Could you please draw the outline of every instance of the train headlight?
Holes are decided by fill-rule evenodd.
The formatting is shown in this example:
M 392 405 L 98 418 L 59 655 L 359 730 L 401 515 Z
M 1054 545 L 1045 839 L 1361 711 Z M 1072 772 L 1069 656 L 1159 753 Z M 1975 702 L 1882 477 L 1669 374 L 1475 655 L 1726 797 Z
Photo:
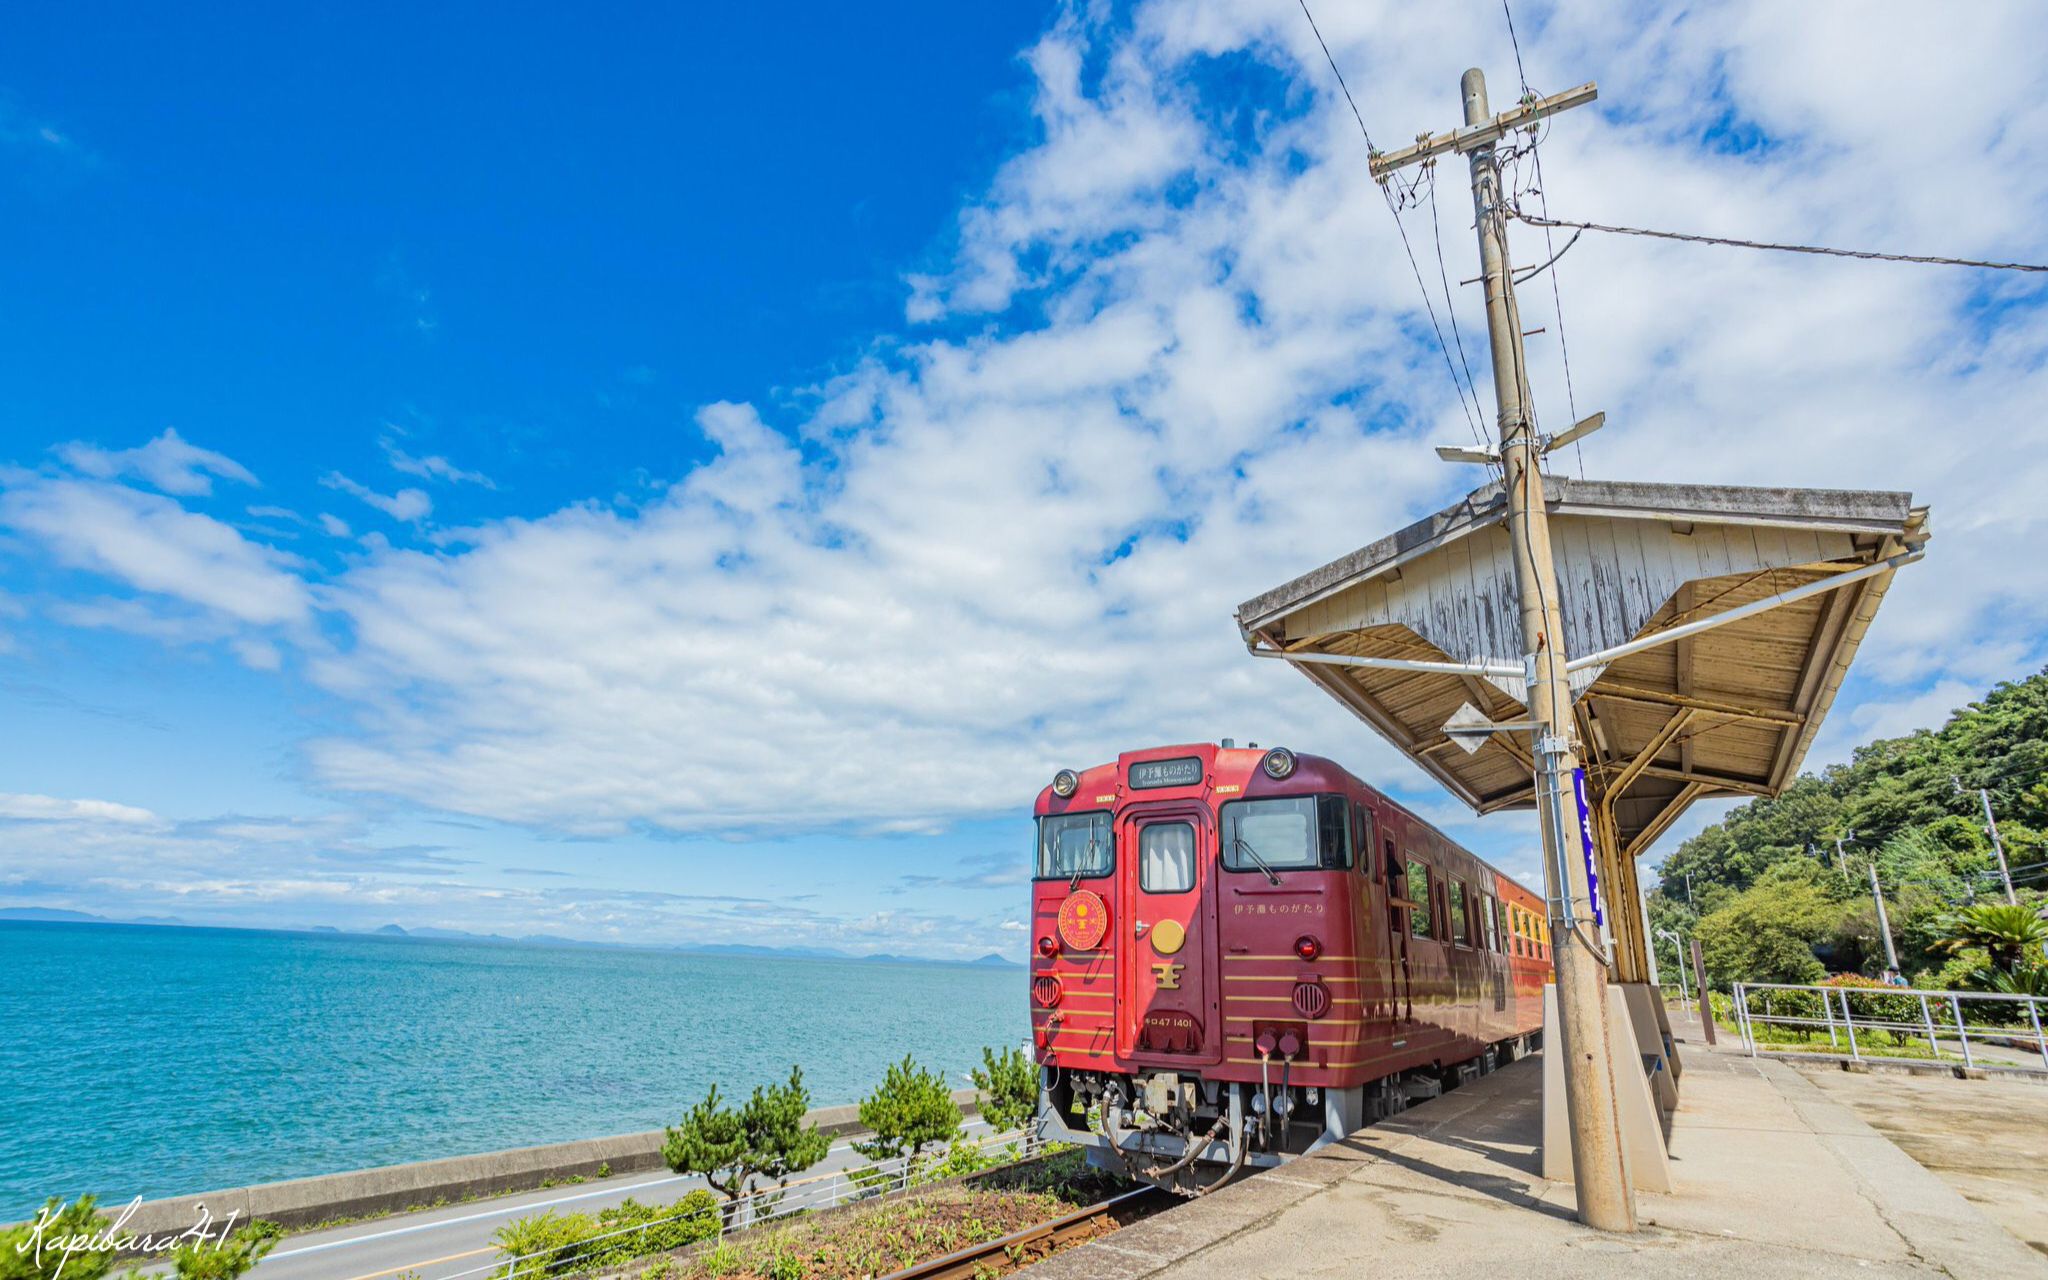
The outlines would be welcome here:
M 1276 780 L 1283 780 L 1289 777 L 1295 772 L 1297 764 L 1296 755 L 1286 748 L 1275 748 L 1268 751 L 1262 760 L 1262 768 L 1267 775 Z
M 1058 954 L 1059 948 L 1057 941 L 1050 935 L 1040 936 L 1037 942 L 1037 951 L 1040 956 L 1049 959 L 1053 958 Z
M 1074 772 L 1068 769 L 1062 769 L 1056 773 L 1052 783 L 1053 792 L 1061 798 L 1068 798 L 1074 795 L 1078 787 L 1078 777 Z
M 1303 935 L 1294 942 L 1294 953 L 1305 963 L 1315 961 L 1322 953 L 1322 945 L 1318 939 L 1311 935 Z

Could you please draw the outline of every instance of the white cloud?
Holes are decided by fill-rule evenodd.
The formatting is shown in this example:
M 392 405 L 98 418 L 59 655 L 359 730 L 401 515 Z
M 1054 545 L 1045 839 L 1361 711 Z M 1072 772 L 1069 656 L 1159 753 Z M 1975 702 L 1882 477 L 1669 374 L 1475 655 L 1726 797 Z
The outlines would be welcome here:
M 1051 771 L 1141 743 L 1231 736 L 1325 750 L 1379 781 L 1418 777 L 1297 675 L 1243 658 L 1229 612 L 1241 599 L 1391 530 L 1475 478 L 1437 464 L 1423 444 L 1466 435 L 1398 238 L 1363 163 L 1363 142 L 1295 5 L 1144 5 L 1125 36 L 1069 16 L 1030 52 L 1041 140 L 1010 159 L 962 214 L 945 256 L 908 282 L 913 339 L 883 340 L 788 411 L 714 403 L 697 420 L 718 454 L 639 509 L 590 504 L 479 525 L 428 551 L 381 542 L 319 591 L 348 643 L 308 650 L 305 671 L 363 718 L 309 748 L 321 783 L 566 832 L 819 825 L 915 828 L 960 815 L 1015 810 Z M 1612 426 L 1587 449 L 1592 473 L 1629 478 L 1911 489 L 1937 511 L 1933 555 L 1903 573 L 1865 646 L 1856 690 L 1875 706 L 2039 663 L 2048 608 L 2048 557 L 2038 556 L 2048 484 L 2048 325 L 2034 285 L 1964 274 L 1588 236 L 1560 266 L 1578 412 L 1607 409 Z M 1859 21 L 1860 9 L 1707 5 L 1647 20 L 1586 7 L 1531 12 L 1523 52 L 1541 88 L 1601 77 L 1603 105 L 1560 118 L 1544 142 L 1546 197 L 1559 215 L 1790 239 L 2042 259 L 2048 240 L 2031 215 L 2048 195 L 2048 79 L 2032 8 L 1987 6 L 1934 42 L 1918 10 Z M 1493 67 L 1496 104 L 1515 96 L 1505 32 L 1485 7 L 1353 5 L 1319 15 L 1382 146 L 1456 121 L 1458 72 L 1476 55 Z M 1539 405 L 1553 427 L 1569 413 L 1546 280 L 1524 294 Z M 1448 164 L 1441 217 L 1450 280 L 1470 274 L 1469 198 Z M 385 497 L 335 472 L 325 482 L 408 522 L 432 511 L 421 489 Z M 1895 93 L 1916 90 L 1906 136 L 1841 106 Z M 1476 364 L 1477 294 L 1450 286 Z M 1409 215 L 1418 250 L 1434 256 L 1428 207 Z M 1544 237 L 1518 226 L 1517 260 L 1538 261 Z M 1837 724 L 1883 728 L 1844 699 Z
M 65 565 L 114 577 L 131 586 L 202 607 L 247 624 L 261 626 L 298 622 L 308 614 L 307 584 L 292 571 L 298 564 L 291 557 L 249 540 L 227 524 L 185 509 L 169 498 L 108 482 L 18 475 L 0 497 L 0 524 L 38 539 Z
M 69 799 L 31 794 L 0 793 L 0 821 L 29 822 L 81 822 L 111 824 L 126 827 L 154 827 L 162 825 L 162 820 L 149 810 L 111 802 L 91 799 Z
M 416 522 L 422 520 L 432 512 L 431 498 L 422 490 L 415 488 L 404 488 L 390 495 L 379 493 L 338 472 L 330 472 L 319 481 L 324 486 L 350 494 L 395 520 L 403 522 Z
M 479 472 L 459 468 L 440 455 L 419 457 L 408 453 L 387 437 L 380 441 L 390 466 L 398 472 L 426 479 L 454 483 L 473 483 L 485 488 L 496 488 L 494 482 L 487 476 Z
M 143 446 L 124 450 L 107 450 L 78 441 L 58 447 L 58 455 L 72 470 L 102 479 L 137 476 L 165 493 L 183 496 L 204 496 L 211 493 L 213 476 L 248 485 L 257 484 L 256 477 L 239 463 L 221 453 L 197 447 L 184 440 L 175 429 L 169 429 Z
M 347 522 L 331 514 L 322 512 L 318 517 L 322 530 L 330 536 L 335 537 L 346 537 L 350 535 L 351 529 Z

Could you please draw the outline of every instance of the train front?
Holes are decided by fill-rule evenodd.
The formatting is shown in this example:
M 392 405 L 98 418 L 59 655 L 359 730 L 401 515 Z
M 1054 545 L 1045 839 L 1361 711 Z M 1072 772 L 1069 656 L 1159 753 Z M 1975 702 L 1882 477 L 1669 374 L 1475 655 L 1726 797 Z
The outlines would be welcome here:
M 1348 1133 L 1360 1123 L 1359 1048 L 1361 990 L 1346 796 L 1349 777 L 1327 760 L 1225 745 L 1190 744 L 1125 753 L 1113 764 L 1059 773 L 1036 801 L 1038 836 L 1032 895 L 1031 1025 L 1041 1076 L 1041 1134 L 1087 1145 L 1094 1164 L 1196 1194 L 1222 1184 L 1247 1166 L 1267 1166 Z

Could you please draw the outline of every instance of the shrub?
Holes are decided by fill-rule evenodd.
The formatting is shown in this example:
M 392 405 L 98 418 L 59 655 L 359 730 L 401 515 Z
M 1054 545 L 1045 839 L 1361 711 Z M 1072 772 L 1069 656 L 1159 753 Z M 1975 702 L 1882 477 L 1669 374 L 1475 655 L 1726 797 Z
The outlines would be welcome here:
M 982 1049 L 983 1067 L 971 1070 L 973 1084 L 985 1094 L 981 1104 L 982 1115 L 1000 1132 L 1022 1127 L 1035 1116 L 1038 1102 L 1038 1071 L 1021 1050 L 1013 1046 L 1004 1049 L 1000 1054 L 987 1046 Z
M 0 1280 L 51 1280 L 61 1274 L 62 1280 L 98 1280 L 110 1270 L 115 1258 L 112 1249 L 97 1251 L 81 1247 L 110 1225 L 109 1219 L 94 1212 L 95 1197 L 86 1196 L 68 1204 L 54 1197 L 47 1201 L 35 1219 L 0 1231 Z M 59 1247 L 59 1241 L 69 1238 L 73 1243 L 68 1253 Z
M 276 1246 L 276 1237 L 261 1235 L 244 1228 L 223 1242 L 197 1241 L 178 1246 L 171 1255 L 171 1263 L 178 1280 L 236 1280 L 252 1268 Z
M 869 1141 L 854 1144 L 855 1149 L 873 1161 L 908 1155 L 914 1159 L 928 1145 L 950 1142 L 959 1136 L 962 1125 L 960 1112 L 942 1077 L 917 1065 L 908 1055 L 902 1062 L 888 1067 L 883 1083 L 859 1104 L 859 1120 L 873 1135 Z
M 507 1263 L 498 1275 L 509 1276 L 516 1265 L 521 1276 L 570 1274 L 616 1267 L 652 1253 L 668 1252 L 719 1235 L 722 1226 L 718 1198 L 701 1188 L 668 1205 L 646 1205 L 630 1198 L 617 1206 L 600 1211 L 595 1217 L 578 1211 L 558 1214 L 551 1210 L 508 1223 L 493 1236 Z

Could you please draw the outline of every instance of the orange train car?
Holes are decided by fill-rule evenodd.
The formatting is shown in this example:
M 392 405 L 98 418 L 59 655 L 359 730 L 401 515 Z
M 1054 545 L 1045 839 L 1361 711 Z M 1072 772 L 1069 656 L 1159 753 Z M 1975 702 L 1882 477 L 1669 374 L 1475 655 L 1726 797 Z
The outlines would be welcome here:
M 1246 1168 L 1275 1165 L 1531 1050 L 1540 1036 L 1543 988 L 1552 973 L 1542 900 L 1329 759 L 1223 742 L 1137 750 L 1089 770 L 1062 770 L 1036 800 L 1037 848 L 1032 886 L 1031 1029 L 1041 1080 L 1040 1132 L 1089 1146 L 1092 1161 L 1188 1194 L 1214 1189 Z

